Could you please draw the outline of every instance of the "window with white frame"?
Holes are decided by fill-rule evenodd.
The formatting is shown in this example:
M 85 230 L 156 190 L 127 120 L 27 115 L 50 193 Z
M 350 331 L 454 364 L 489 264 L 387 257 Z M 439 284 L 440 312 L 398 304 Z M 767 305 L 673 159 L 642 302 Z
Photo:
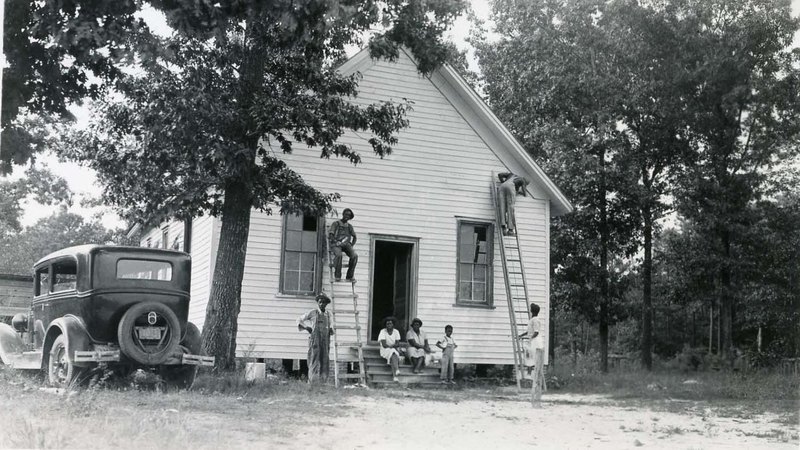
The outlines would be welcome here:
M 284 215 L 281 273 L 281 292 L 287 294 L 313 295 L 320 291 L 321 277 L 321 249 L 324 242 L 324 219 L 315 217 L 301 215 Z
M 492 306 L 492 292 L 493 224 L 467 221 L 459 221 L 458 225 L 457 304 L 488 306 Z

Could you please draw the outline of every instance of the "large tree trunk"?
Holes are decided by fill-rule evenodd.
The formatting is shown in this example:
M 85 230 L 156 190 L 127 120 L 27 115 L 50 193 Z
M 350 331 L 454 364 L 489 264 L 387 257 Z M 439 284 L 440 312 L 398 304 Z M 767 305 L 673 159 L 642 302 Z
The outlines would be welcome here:
M 245 151 L 238 155 L 236 163 L 239 167 L 239 178 L 228 181 L 224 187 L 225 191 L 220 238 L 210 296 L 202 336 L 203 348 L 208 354 L 216 357 L 215 369 L 220 370 L 235 370 L 236 338 L 241 301 L 241 290 L 249 232 L 253 193 L 248 189 L 247 177 L 253 176 L 259 136 L 251 135 L 239 136 Z M 260 30 L 264 25 L 260 11 L 247 19 L 246 33 L 247 51 L 242 55 L 241 74 L 241 84 L 238 95 L 242 113 L 243 130 L 256 129 L 246 120 L 251 120 L 248 111 L 253 99 L 252 93 L 261 88 L 264 81 L 264 51 L 259 47 Z
M 651 353 L 652 345 L 652 240 L 653 226 L 652 213 L 646 206 L 643 212 L 644 259 L 642 269 L 643 292 L 642 303 L 642 319 L 641 356 L 641 364 L 648 370 L 652 370 L 652 357 Z
M 249 231 L 251 208 L 251 194 L 243 183 L 231 182 L 226 186 L 219 243 L 211 291 L 202 334 L 202 345 L 207 354 L 216 357 L 215 368 L 219 370 L 235 370 L 236 338 L 241 301 L 241 289 Z

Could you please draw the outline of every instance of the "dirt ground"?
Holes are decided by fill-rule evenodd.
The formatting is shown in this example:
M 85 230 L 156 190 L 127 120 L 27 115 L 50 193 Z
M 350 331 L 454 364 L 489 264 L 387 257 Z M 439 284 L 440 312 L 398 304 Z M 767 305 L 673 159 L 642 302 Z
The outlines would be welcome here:
M 466 400 L 454 404 L 413 399 L 398 399 L 382 402 L 363 399 L 352 402 L 353 410 L 348 416 L 332 419 L 329 426 L 322 431 L 323 442 L 332 442 L 331 448 L 408 448 L 408 431 L 417 430 L 414 434 L 424 440 L 423 448 L 459 448 L 502 449 L 538 447 L 543 448 L 629 448 L 642 446 L 661 448 L 714 448 L 725 447 L 748 448 L 773 447 L 798 449 L 797 426 L 781 424 L 781 418 L 773 414 L 756 415 L 747 419 L 719 416 L 713 410 L 700 407 L 691 402 L 685 404 L 685 412 L 679 413 L 653 410 L 647 407 L 619 406 L 605 398 L 557 394 L 547 396 L 542 408 L 535 409 L 524 399 Z M 316 434 L 313 429 L 301 435 L 300 443 L 313 445 Z M 393 430 L 388 433 L 368 432 L 364 430 Z
M 799 448 L 797 416 L 796 411 L 766 412 L 743 405 L 714 405 L 691 401 L 620 401 L 601 396 L 546 394 L 541 409 L 533 409 L 525 396 L 512 389 L 466 389 L 441 392 L 409 389 L 356 391 L 316 390 L 298 384 L 275 389 L 258 398 L 195 392 L 164 394 L 154 392 L 114 391 L 63 393 L 32 386 L 0 390 L 0 448 L 287 448 L 306 449 L 439 448 L 478 449 L 553 448 Z

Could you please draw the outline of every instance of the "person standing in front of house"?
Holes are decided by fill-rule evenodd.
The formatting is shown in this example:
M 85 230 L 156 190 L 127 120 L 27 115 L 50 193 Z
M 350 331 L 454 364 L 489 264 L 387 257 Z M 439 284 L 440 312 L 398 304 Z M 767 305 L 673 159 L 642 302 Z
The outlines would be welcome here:
M 509 172 L 497 174 L 501 183 L 499 191 L 500 197 L 500 210 L 502 231 L 504 235 L 512 235 L 516 234 L 516 226 L 515 209 L 516 195 L 519 194 L 525 196 L 525 186 L 529 183 L 526 179 Z
M 538 316 L 541 308 L 536 304 L 531 302 L 530 309 L 530 313 L 531 317 L 526 331 L 518 336 L 521 339 L 528 337 L 529 341 L 524 349 L 525 363 L 529 374 L 530 374 L 536 365 L 536 350 L 544 351 L 544 342 L 541 335 L 542 325 L 541 320 Z
M 323 293 L 316 295 L 317 309 L 311 310 L 298 319 L 298 329 L 301 331 L 305 330 L 309 333 L 308 350 L 308 377 L 309 383 L 318 383 L 323 384 L 327 382 L 329 371 L 329 360 L 330 336 L 334 334 L 334 330 L 331 326 L 331 320 L 330 313 L 326 311 L 327 305 L 331 303 L 330 298 Z
M 345 208 L 342 214 L 342 218 L 332 223 L 329 232 L 329 241 L 334 257 L 334 273 L 335 281 L 341 281 L 342 269 L 342 252 L 346 253 L 349 258 L 346 280 L 350 282 L 355 282 L 354 275 L 355 268 L 358 260 L 358 256 L 353 248 L 357 240 L 356 234 L 350 221 L 354 218 L 354 214 L 351 209 Z
M 455 384 L 454 379 L 454 351 L 458 346 L 452 336 L 453 329 L 452 325 L 445 325 L 445 334 L 436 344 L 443 352 L 441 360 L 441 370 L 440 375 L 441 383 Z

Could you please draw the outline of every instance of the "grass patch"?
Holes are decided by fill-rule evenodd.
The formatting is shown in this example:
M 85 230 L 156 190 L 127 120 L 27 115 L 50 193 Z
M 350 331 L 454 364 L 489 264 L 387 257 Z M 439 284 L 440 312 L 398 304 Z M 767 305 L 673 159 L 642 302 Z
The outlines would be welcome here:
M 800 404 L 800 379 L 793 377 L 770 372 L 735 373 L 731 372 L 695 372 L 687 374 L 676 371 L 659 371 L 631 370 L 605 373 L 595 372 L 574 373 L 570 371 L 568 366 L 554 367 L 548 374 L 548 387 L 561 392 L 588 394 L 606 394 L 615 398 L 668 399 L 677 399 L 701 401 L 708 400 L 784 401 Z

